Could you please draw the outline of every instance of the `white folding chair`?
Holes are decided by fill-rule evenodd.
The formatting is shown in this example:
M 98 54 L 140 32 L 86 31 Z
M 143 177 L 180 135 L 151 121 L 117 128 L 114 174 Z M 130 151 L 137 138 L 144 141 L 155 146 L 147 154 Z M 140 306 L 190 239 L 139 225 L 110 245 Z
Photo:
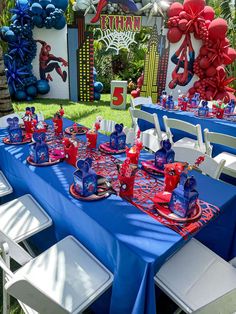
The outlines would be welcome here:
M 153 103 L 152 100 L 151 96 L 147 97 L 139 97 L 135 98 L 131 97 L 131 101 L 130 103 L 132 108 L 135 109 L 135 107 L 148 104 L 152 104 Z
M 115 125 L 118 123 L 112 120 L 107 120 L 103 119 L 100 124 L 100 130 L 98 131 L 103 131 L 107 133 L 112 133 L 115 129 Z
M 187 122 L 181 120 L 168 118 L 167 116 L 163 116 L 163 119 L 167 136 L 171 142 L 174 146 L 185 147 L 194 148 L 204 153 L 206 151 L 202 136 L 201 126 L 200 124 L 194 125 Z M 196 140 L 193 139 L 188 137 L 184 137 L 179 140 L 175 142 L 173 140 L 173 135 L 171 129 L 175 129 L 180 130 L 193 135 L 196 136 Z
M 169 259 L 161 268 L 154 277 L 155 284 L 166 294 L 186 313 L 207 314 L 231 314 L 235 313 L 236 307 L 236 269 L 212 251 L 195 239 L 192 239 L 180 250 Z
M 220 160 L 219 162 L 215 160 L 209 156 L 200 152 L 198 150 L 185 147 L 178 147 L 174 146 L 173 149 L 175 152 L 175 160 L 178 161 L 187 162 L 191 165 L 194 165 L 195 162 L 200 156 L 204 156 L 204 160 L 198 167 L 201 172 L 213 178 L 218 179 L 219 179 L 225 164 L 225 160 Z
M 7 116 L 0 117 L 0 128 L 7 128 L 8 126 L 7 119 L 10 118 L 18 117 L 20 125 L 21 123 L 22 125 L 23 121 L 21 117 L 18 113 L 12 113 L 14 114 L 5 115 Z
M 212 156 L 212 152 L 213 148 L 211 144 L 211 143 L 224 145 L 232 148 L 236 148 L 236 137 L 231 136 L 219 133 L 211 132 L 210 133 L 208 129 L 204 129 L 204 139 L 206 146 L 206 153 L 210 156 Z M 227 152 L 223 152 L 214 157 L 213 159 L 218 162 L 223 159 L 226 161 L 223 169 L 223 173 L 236 178 L 236 155 Z
M 28 194 L 21 197 L 15 199 L 4 204 L 0 206 L 0 231 L 4 232 L 5 234 L 18 243 L 23 242 L 32 255 L 33 253 L 26 241 L 27 239 L 52 225 L 52 220 L 38 203 L 31 195 Z
M 141 139 L 143 143 L 144 146 L 153 151 L 157 151 L 160 147 L 160 143 L 162 140 L 167 138 L 166 133 L 161 131 L 157 115 L 155 113 L 151 114 L 141 110 L 130 108 L 129 109 L 133 123 L 136 126 L 134 127 L 135 133 L 138 129 L 138 119 L 147 121 L 148 122 L 154 125 L 154 128 L 149 129 L 141 133 Z
M 34 259 L 8 237 L 0 231 L 0 240 L 4 258 L 0 258 L 0 266 L 4 272 L 4 290 L 5 288 L 4 306 L 5 312 L 2 314 L 8 314 L 7 310 L 8 295 L 15 297 L 20 303 L 26 314 L 32 313 L 51 314 L 81 313 L 112 285 L 113 279 L 112 273 L 105 268 L 83 245 L 73 237 L 69 236 L 65 238 Z M 9 265 L 9 259 L 10 257 L 23 266 L 14 273 L 11 272 Z
M 13 188 L 12 187 L 4 175 L 2 171 L 0 171 L 0 197 L 2 197 L 12 193 L 13 192 Z

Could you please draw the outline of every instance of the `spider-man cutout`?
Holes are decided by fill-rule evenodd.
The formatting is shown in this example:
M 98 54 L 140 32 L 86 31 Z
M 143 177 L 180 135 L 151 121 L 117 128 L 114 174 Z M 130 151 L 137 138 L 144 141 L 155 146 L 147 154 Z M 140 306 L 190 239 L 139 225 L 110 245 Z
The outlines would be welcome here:
M 61 57 L 57 57 L 49 52 L 51 52 L 51 46 L 44 41 L 40 40 L 36 40 L 36 42 L 40 43 L 42 45 L 39 57 L 39 64 L 40 78 L 43 80 L 53 81 L 52 76 L 51 78 L 50 72 L 56 71 L 61 78 L 62 78 L 63 82 L 66 82 L 67 78 L 67 72 L 62 70 L 60 65 L 59 62 L 61 62 L 64 67 L 68 67 L 68 62 L 62 58 Z

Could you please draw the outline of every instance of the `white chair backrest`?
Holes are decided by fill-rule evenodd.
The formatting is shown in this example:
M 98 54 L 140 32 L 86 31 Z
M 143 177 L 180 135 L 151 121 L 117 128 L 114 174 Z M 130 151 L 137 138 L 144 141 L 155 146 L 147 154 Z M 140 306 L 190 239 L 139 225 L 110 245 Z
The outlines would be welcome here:
M 236 137 L 220 133 L 212 132 L 211 133 L 208 129 L 204 129 L 204 139 L 206 147 L 206 153 L 211 156 L 212 152 L 212 148 L 211 143 L 218 144 L 229 147 L 236 148 Z
M 131 98 L 131 107 L 135 109 L 135 107 L 142 105 L 151 104 L 153 103 L 152 100 L 151 96 L 147 97 L 143 97 Z
M 150 150 L 155 153 L 155 152 L 161 148 L 160 144 L 160 140 L 159 142 L 158 137 L 152 134 L 146 133 L 141 133 L 141 134 L 140 138 L 142 142 L 144 147 L 148 148 Z
M 147 121 L 148 122 L 154 125 L 154 128 L 158 137 L 159 141 L 163 140 L 162 139 L 162 135 L 160 127 L 158 118 L 156 114 L 155 113 L 151 114 L 141 110 L 137 109 L 129 108 L 132 120 L 135 126 L 135 128 L 134 126 L 135 132 L 138 128 L 138 124 L 137 126 L 138 119 Z
M 192 135 L 195 135 L 197 139 L 198 145 L 198 147 L 202 147 L 203 145 L 203 140 L 201 126 L 200 124 L 194 125 L 187 122 L 181 120 L 168 118 L 167 116 L 163 116 L 163 119 L 166 131 L 167 136 L 172 143 L 174 143 L 173 140 L 173 135 L 171 131 L 171 129 L 176 129 L 181 130 Z
M 38 121 L 41 122 L 39 121 L 44 121 L 44 116 L 43 112 L 40 111 L 37 115 L 38 115 Z
M 175 147 L 174 145 L 173 149 L 175 152 L 175 160 L 178 161 L 187 162 L 191 165 L 193 165 L 200 156 L 204 156 L 205 160 L 200 164 L 198 168 L 200 169 L 202 173 L 206 174 L 212 177 L 212 178 L 219 179 L 220 176 L 222 172 L 225 162 L 225 160 L 221 160 L 220 163 L 219 163 L 209 156 L 200 152 L 199 150 L 183 147 Z
M 0 128 L 4 128 L 8 127 L 7 119 L 10 118 L 18 117 L 19 118 L 19 122 L 20 124 L 24 122 L 23 121 L 20 115 L 16 113 L 12 114 L 11 114 L 1 117 L 0 118 Z
M 118 123 L 112 120 L 107 120 L 103 119 L 100 124 L 100 131 L 105 131 L 103 132 L 112 133 L 115 129 L 115 125 Z
M 124 127 L 124 129 L 123 130 L 126 135 L 126 143 L 132 145 L 134 145 L 135 139 L 135 132 L 133 128 Z

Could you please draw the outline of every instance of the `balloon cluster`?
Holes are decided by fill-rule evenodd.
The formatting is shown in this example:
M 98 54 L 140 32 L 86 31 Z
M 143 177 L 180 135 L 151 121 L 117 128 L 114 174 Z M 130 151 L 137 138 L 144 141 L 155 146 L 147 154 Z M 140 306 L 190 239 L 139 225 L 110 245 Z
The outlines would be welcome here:
M 144 81 L 144 73 L 142 73 L 142 75 L 138 78 L 137 82 L 137 86 L 136 90 L 134 90 L 131 92 L 131 96 L 134 98 L 136 98 L 140 96 L 141 89 L 143 85 Z
M 18 100 L 31 100 L 43 91 L 37 78 L 32 74 L 32 60 L 35 58 L 37 49 L 36 44 L 32 37 L 32 31 L 33 25 L 30 13 L 30 3 L 26 0 L 16 0 L 15 8 L 10 11 L 13 15 L 11 19 L 12 23 L 9 27 L 4 26 L 0 30 L 0 35 L 2 39 L 8 43 L 8 51 L 4 58 L 7 79 L 10 93 L 12 97 Z M 47 90 L 49 90 L 49 86 L 47 80 L 42 84 L 47 85 Z
M 39 28 L 47 27 L 48 29 L 53 28 L 60 30 L 64 28 L 66 24 L 66 19 L 64 13 L 67 8 L 68 4 L 68 0 L 31 0 L 31 6 L 30 8 L 33 24 Z
M 205 0 L 185 0 L 183 4 L 175 2 L 169 7 L 168 14 L 169 18 L 167 24 L 169 29 L 167 36 L 168 40 L 172 43 L 176 43 L 182 39 L 182 36 L 188 36 L 191 32 L 197 40 L 202 40 L 202 45 L 198 57 L 195 59 L 193 67 L 194 73 L 199 77 L 198 81 L 194 83 L 193 87 L 189 91 L 189 96 L 191 97 L 196 93 L 200 93 L 201 98 L 209 100 L 214 99 L 221 99 L 227 101 L 233 98 L 235 90 L 227 86 L 235 79 L 231 78 L 228 78 L 225 70 L 225 65 L 228 65 L 234 62 L 236 58 L 236 51 L 230 47 L 230 43 L 226 36 L 228 28 L 227 22 L 221 18 L 214 19 L 215 13 L 212 7 L 205 5 Z
M 94 83 L 94 100 L 95 100 L 99 101 L 101 98 L 101 92 L 103 91 L 103 87 L 104 87 L 102 83 L 98 81 L 97 80 L 97 73 L 95 68 L 93 69 Z

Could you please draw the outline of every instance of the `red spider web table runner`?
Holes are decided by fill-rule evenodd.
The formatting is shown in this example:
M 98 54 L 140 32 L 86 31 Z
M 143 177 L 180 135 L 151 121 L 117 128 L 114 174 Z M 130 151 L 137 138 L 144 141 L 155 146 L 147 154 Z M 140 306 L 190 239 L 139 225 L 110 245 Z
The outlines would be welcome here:
M 197 221 L 184 224 L 167 219 L 159 215 L 156 210 L 153 201 L 153 199 L 156 193 L 163 190 L 164 182 L 157 178 L 151 176 L 143 170 L 141 169 L 136 171 L 134 189 L 133 197 L 126 200 L 161 223 L 177 232 L 186 239 L 191 235 L 195 234 L 199 230 L 211 220 L 219 214 L 220 210 L 219 208 L 204 201 L 200 200 L 199 205 L 201 206 L 202 212 L 201 218 Z M 111 182 L 113 187 L 119 196 L 119 190 L 118 172 L 116 164 L 120 161 L 112 156 L 97 150 L 90 150 L 86 149 L 86 144 L 84 145 L 80 145 L 79 152 L 79 157 L 83 159 L 90 156 L 94 160 L 93 167 L 97 174 L 107 178 Z

